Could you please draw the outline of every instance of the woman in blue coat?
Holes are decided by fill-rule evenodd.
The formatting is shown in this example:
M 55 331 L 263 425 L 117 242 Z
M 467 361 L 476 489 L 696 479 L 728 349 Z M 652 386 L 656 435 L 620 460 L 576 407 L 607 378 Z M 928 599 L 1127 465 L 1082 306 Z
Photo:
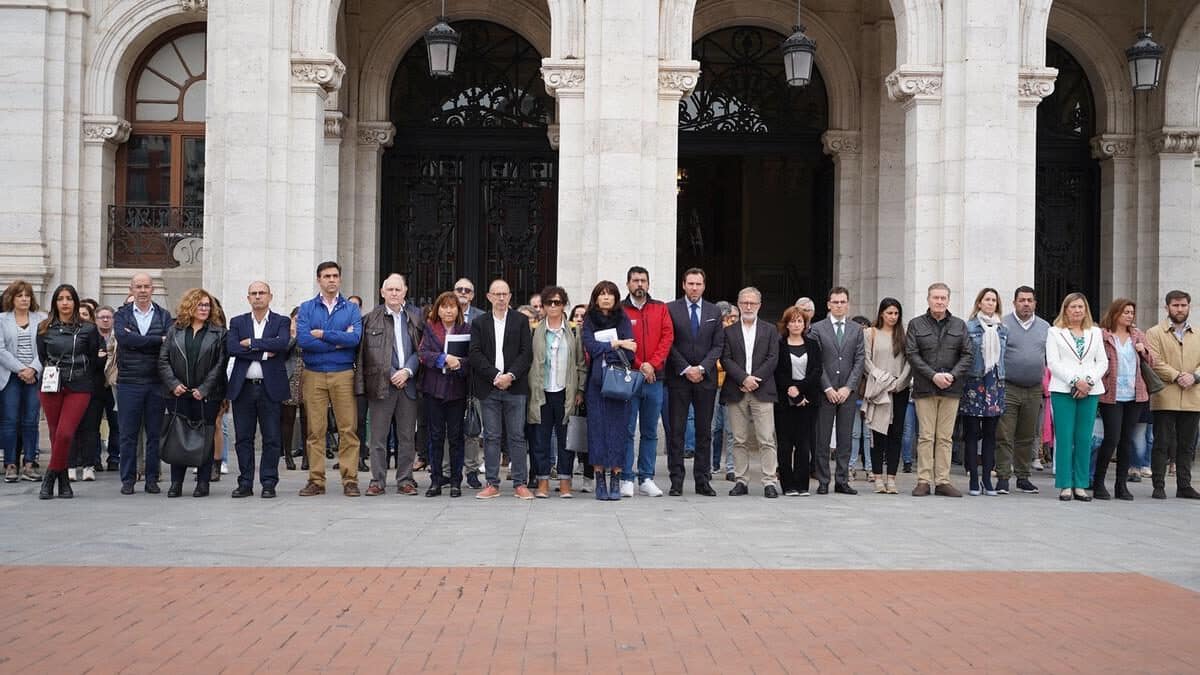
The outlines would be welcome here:
M 605 368 L 622 365 L 621 354 L 623 350 L 626 363 L 632 363 L 636 347 L 631 323 L 619 303 L 619 291 L 615 283 L 606 280 L 598 283 L 592 291 L 582 331 L 582 341 L 592 363 L 585 396 L 588 413 L 588 455 L 595 472 L 597 500 L 620 501 L 619 481 L 624 454 L 630 408 L 628 402 L 605 398 L 601 394 Z M 597 333 L 615 330 L 616 338 L 596 340 Z M 611 472 L 610 482 L 606 486 L 604 478 L 606 470 Z

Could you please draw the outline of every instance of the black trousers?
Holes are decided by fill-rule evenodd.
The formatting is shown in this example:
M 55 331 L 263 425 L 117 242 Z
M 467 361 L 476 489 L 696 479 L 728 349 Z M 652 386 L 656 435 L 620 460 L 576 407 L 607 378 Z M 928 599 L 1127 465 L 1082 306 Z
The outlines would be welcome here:
M 668 444 L 668 464 L 671 486 L 681 489 L 686 475 L 683 453 L 689 407 L 694 407 L 696 448 L 693 460 L 693 478 L 697 486 L 706 485 L 710 482 L 712 454 L 711 448 L 712 420 L 717 393 L 716 389 L 707 382 L 693 383 L 683 378 L 676 378 L 668 381 L 667 387 L 669 427 Z
M 69 468 L 91 467 L 100 462 L 100 446 L 99 425 L 104 412 L 104 400 L 99 396 L 93 395 L 78 427 L 73 441 L 68 464 Z
M 982 417 L 959 415 L 963 430 L 964 449 L 963 453 L 964 465 L 969 476 L 979 467 L 979 453 L 981 444 L 983 472 L 981 477 L 985 485 L 991 485 L 991 473 L 996 463 L 996 432 L 1000 417 Z
M 882 473 L 881 469 L 886 461 L 886 475 L 891 476 L 897 475 L 901 453 L 903 434 L 909 396 L 909 388 L 891 394 L 892 404 L 892 419 L 886 434 L 872 431 L 872 468 L 876 474 Z
M 792 490 L 807 492 L 809 487 L 812 457 L 815 440 L 818 403 L 811 403 L 806 406 L 777 405 L 775 409 L 775 419 L 777 439 L 778 465 L 780 488 L 785 492 Z
M 1165 488 L 1166 470 L 1169 455 L 1174 457 L 1177 489 L 1191 487 L 1191 467 L 1195 458 L 1198 422 L 1200 424 L 1200 412 L 1164 411 L 1153 411 L 1154 439 L 1151 458 L 1154 488 Z
M 1130 401 L 1109 404 L 1099 403 L 1099 413 L 1103 424 L 1104 438 L 1098 450 L 1092 484 L 1093 488 L 1104 485 L 1108 467 L 1115 450 L 1117 459 L 1116 478 L 1116 485 L 1122 485 L 1126 482 L 1131 461 L 1131 451 L 1134 433 L 1141 415 L 1147 404 L 1143 402 Z

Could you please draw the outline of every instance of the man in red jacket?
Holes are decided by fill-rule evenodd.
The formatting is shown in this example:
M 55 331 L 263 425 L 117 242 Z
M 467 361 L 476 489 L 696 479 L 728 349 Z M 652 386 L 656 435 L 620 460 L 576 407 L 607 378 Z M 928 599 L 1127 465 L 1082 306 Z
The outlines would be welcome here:
M 620 481 L 621 497 L 632 497 L 634 493 L 634 476 L 639 484 L 638 489 L 643 495 L 657 497 L 663 494 L 654 481 L 658 437 L 657 432 L 663 403 L 665 366 L 674 338 L 674 328 L 665 303 L 651 299 L 649 295 L 649 273 L 644 267 L 632 266 L 627 273 L 627 288 L 629 293 L 623 302 L 623 308 L 631 322 L 637 347 L 633 366 L 641 371 L 645 380 L 637 395 L 630 401 L 633 413 L 629 421 L 623 476 L 632 479 Z M 640 420 L 640 442 L 638 446 L 636 475 L 634 469 L 634 439 Z

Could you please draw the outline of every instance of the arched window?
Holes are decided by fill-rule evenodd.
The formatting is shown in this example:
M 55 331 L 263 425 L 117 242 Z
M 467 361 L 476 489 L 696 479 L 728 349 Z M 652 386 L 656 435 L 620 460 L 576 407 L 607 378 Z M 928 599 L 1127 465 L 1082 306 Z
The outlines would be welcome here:
M 203 24 L 191 24 L 166 34 L 151 44 L 134 65 L 126 95 L 126 110 L 132 125 L 131 136 L 117 154 L 116 203 L 110 207 L 110 264 L 115 267 L 172 267 L 178 265 L 172 254 L 175 244 L 184 238 L 202 236 L 204 188 L 206 69 L 206 36 Z

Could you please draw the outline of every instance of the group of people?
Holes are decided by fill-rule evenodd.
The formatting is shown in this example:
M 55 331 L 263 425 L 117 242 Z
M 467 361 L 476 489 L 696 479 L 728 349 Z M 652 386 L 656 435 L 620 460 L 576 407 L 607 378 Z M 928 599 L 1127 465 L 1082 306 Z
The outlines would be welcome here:
M 659 421 L 667 433 L 668 494 L 682 496 L 690 457 L 695 494 L 714 497 L 714 426 L 729 431 L 733 461 L 731 497 L 750 493 L 751 460 L 757 455 L 764 497 L 805 496 L 815 478 L 817 494 L 857 494 L 849 476 L 855 420 L 870 431 L 874 492 L 895 495 L 906 409 L 912 400 L 918 426 L 916 495 L 963 496 L 949 479 L 955 430 L 960 428 L 970 495 L 997 494 L 1039 492 L 1029 478 L 1047 391 L 1054 423 L 1055 483 L 1061 500 L 1133 499 L 1127 487 L 1134 431 L 1149 404 L 1155 429 L 1152 463 L 1153 497 L 1165 498 L 1168 461 L 1175 463 L 1176 497 L 1200 498 L 1190 481 L 1200 410 L 1200 337 L 1188 323 L 1190 296 L 1179 290 L 1166 294 L 1166 318 L 1143 333 L 1136 328 L 1136 303 L 1117 298 L 1095 327 L 1086 297 L 1076 292 L 1065 297 L 1053 325 L 1036 316 L 1035 292 L 1026 285 L 1016 289 L 1008 315 L 997 289 L 980 290 L 966 320 L 950 314 L 950 287 L 938 282 L 927 288 L 927 310 L 905 324 L 900 301 L 885 297 L 866 327 L 849 318 L 850 292 L 837 286 L 827 294 L 827 317 L 814 322 L 815 304 L 803 297 L 774 323 L 761 317 L 762 293 L 750 286 L 739 291 L 736 306 L 704 299 L 706 273 L 696 267 L 683 273 L 681 298 L 666 303 L 649 297 L 650 272 L 636 265 L 627 271 L 625 297 L 613 281 L 598 282 L 586 303 L 570 308 L 566 290 L 545 287 L 529 306 L 513 310 L 511 287 L 499 278 L 487 287 L 488 312 L 474 306 L 474 284 L 463 278 L 423 309 L 408 301 L 405 277 L 392 273 L 381 283 L 381 304 L 367 311 L 341 293 L 341 266 L 329 260 L 316 267 L 317 294 L 284 316 L 273 311 L 271 286 L 255 280 L 246 291 L 250 311 L 227 320 L 217 298 L 201 288 L 185 292 L 174 315 L 153 300 L 150 276 L 134 275 L 127 303 L 115 310 L 81 298 L 69 284 L 56 288 L 42 314 L 29 284 L 17 280 L 5 291 L 0 319 L 0 443 L 5 451 L 5 481 L 41 480 L 40 498 L 72 497 L 71 469 L 81 466 L 88 481 L 100 464 L 99 421 L 107 415 L 119 441 L 109 444 L 109 467 L 119 469 L 122 495 L 135 493 L 139 446 L 145 446 L 144 492 L 159 494 L 159 446 L 165 418 L 179 418 L 215 428 L 225 408 L 231 409 L 239 471 L 233 498 L 252 497 L 257 472 L 261 498 L 275 498 L 281 456 L 291 464 L 289 439 L 299 410 L 305 441 L 306 497 L 326 492 L 327 436 L 334 428 L 342 494 L 359 497 L 360 419 L 365 419 L 370 474 L 366 496 L 385 495 L 391 482 L 398 494 L 419 494 L 413 468 L 427 455 L 430 481 L 425 497 L 461 497 L 464 478 L 480 500 L 498 497 L 504 465 L 518 499 L 548 498 L 554 474 L 560 498 L 573 497 L 575 461 L 584 466 L 582 490 L 603 501 L 664 494 L 655 481 Z M 50 428 L 51 458 L 43 476 L 36 470 L 39 409 Z M 194 498 L 208 496 L 215 461 L 208 451 L 195 468 Z M 181 497 L 189 465 L 172 463 L 167 497 Z M 1099 413 L 1105 440 L 1093 454 L 1092 430 Z M 1113 493 L 1105 487 L 1108 466 L 1115 453 L 1117 466 Z M 586 419 L 586 444 L 567 440 Z

